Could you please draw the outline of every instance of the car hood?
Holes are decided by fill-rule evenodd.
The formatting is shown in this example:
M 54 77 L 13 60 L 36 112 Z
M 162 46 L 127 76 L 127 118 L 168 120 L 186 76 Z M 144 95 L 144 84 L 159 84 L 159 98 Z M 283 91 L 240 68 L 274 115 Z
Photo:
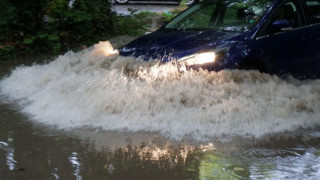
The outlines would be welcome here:
M 221 45 L 227 44 L 232 37 L 237 34 L 233 32 L 227 32 L 207 30 L 203 31 L 187 30 L 159 30 L 157 31 L 137 39 L 120 49 L 120 55 L 125 56 L 130 56 L 141 57 L 147 61 L 151 59 L 159 59 L 164 62 L 170 61 L 170 59 L 175 59 L 201 51 L 203 51 L 214 48 Z

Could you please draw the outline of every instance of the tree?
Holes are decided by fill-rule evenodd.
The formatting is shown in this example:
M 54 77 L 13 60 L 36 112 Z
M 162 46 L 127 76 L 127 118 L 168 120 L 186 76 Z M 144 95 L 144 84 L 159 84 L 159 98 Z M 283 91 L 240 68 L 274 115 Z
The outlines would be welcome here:
M 8 49 L 18 52 L 58 52 L 62 50 L 67 50 L 80 44 L 92 44 L 97 41 L 105 39 L 113 33 L 112 22 L 112 18 L 113 14 L 111 10 L 111 5 L 109 1 L 105 0 L 28 0 L 0 0 L 0 59 L 3 59 L 5 55 L 9 53 Z

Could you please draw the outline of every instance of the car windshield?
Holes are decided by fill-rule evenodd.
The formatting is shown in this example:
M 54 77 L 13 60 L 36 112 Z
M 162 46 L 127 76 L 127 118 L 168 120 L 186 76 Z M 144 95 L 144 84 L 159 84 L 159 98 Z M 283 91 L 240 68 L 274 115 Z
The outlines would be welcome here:
M 228 31 L 234 31 L 241 32 L 246 31 L 254 26 L 269 8 L 272 2 L 271 0 L 215 0 L 196 4 L 198 5 L 193 6 L 179 15 L 171 21 L 164 27 L 165 29 L 200 30 L 204 30 L 208 29 Z

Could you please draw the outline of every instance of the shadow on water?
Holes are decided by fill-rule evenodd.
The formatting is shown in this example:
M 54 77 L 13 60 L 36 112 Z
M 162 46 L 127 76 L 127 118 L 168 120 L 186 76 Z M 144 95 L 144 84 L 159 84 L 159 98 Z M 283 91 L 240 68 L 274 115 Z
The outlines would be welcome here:
M 87 124 L 100 122 L 86 120 L 84 126 L 63 130 L 51 120 L 39 122 L 34 118 L 34 114 L 22 112 L 23 106 L 19 100 L 8 100 L 7 96 L 0 95 L 0 179 L 120 179 L 243 179 L 315 179 L 320 176 L 320 126 L 297 128 L 293 130 L 266 134 L 258 137 L 235 136 L 227 140 L 220 138 L 211 138 L 202 140 L 188 139 L 170 139 L 170 135 L 166 136 L 162 133 L 155 131 L 136 131 L 100 129 Z M 258 101 L 267 100 L 273 104 L 272 97 L 279 101 L 281 105 L 295 97 L 293 91 L 288 99 L 272 96 L 267 94 L 265 99 L 257 98 L 254 91 L 247 94 L 245 98 L 255 97 L 255 103 L 265 103 Z M 228 87 L 222 83 L 228 94 L 226 98 L 218 99 L 218 104 L 228 100 L 230 96 L 238 97 L 238 92 L 232 86 Z M 1 77 L 8 75 L 11 69 L 19 64 L 9 63 L 1 68 Z M 183 108 L 199 108 L 196 101 L 185 99 Z M 314 108 L 306 112 L 310 107 L 306 105 L 298 109 L 300 114 L 311 114 L 319 109 Z M 242 86 L 253 85 L 238 76 L 232 80 L 242 80 L 237 85 Z M 178 135 L 188 127 L 201 124 L 187 124 L 180 129 L 168 129 L 177 132 Z M 60 124 L 68 120 L 67 114 L 63 114 L 57 117 L 63 119 Z M 265 125 L 259 121 L 254 121 L 254 113 L 251 124 Z M 170 80 L 166 85 L 172 86 L 179 81 Z M 258 89 L 266 80 L 261 80 L 254 88 Z M 290 84 L 280 83 L 281 87 L 296 87 Z M 115 119 L 124 123 L 131 121 L 126 119 Z M 206 86 L 202 88 L 210 88 L 220 94 L 219 90 Z M 201 126 L 205 131 L 210 134 L 210 129 Z M 162 83 L 156 84 L 148 83 L 161 88 Z M 182 119 L 176 120 L 181 122 L 175 125 L 184 125 Z M 253 110 L 264 110 L 267 106 Z M 70 121 L 67 125 L 72 126 L 74 122 Z M 233 124 L 228 124 L 227 128 L 232 128 Z M 81 71 L 77 72 L 77 76 L 81 76 Z M 175 103 L 175 99 L 171 99 L 171 104 Z M 43 109 L 43 118 L 47 112 Z M 141 123 L 137 117 L 135 123 Z M 211 121 L 204 121 L 203 123 L 214 123 Z M 224 122 L 217 121 L 218 126 Z M 278 82 L 270 82 L 271 86 Z M 235 112 L 241 113 L 236 107 Z M 160 110 L 166 106 L 159 106 Z M 247 129 L 247 131 L 254 131 L 254 129 Z M 115 120 L 115 125 L 120 125 Z M 261 78 L 269 78 L 268 75 Z M 181 105 L 180 99 L 177 105 Z M 204 104 L 207 101 L 199 101 Z M 47 120 L 51 118 L 49 113 Z M 97 116 L 91 116 L 92 120 Z M 146 85 L 142 83 L 138 85 Z M 58 111 L 54 113 L 62 113 Z

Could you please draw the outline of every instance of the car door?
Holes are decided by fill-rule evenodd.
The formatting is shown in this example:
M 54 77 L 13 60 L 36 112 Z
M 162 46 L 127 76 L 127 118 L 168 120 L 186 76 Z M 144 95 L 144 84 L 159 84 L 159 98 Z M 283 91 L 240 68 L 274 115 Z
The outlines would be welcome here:
M 302 28 L 305 24 L 305 17 L 304 19 L 301 3 L 299 0 L 288 0 L 282 2 L 276 7 L 274 9 L 269 18 L 266 22 L 264 26 L 260 29 L 256 38 L 256 44 L 259 49 L 260 53 L 260 58 L 265 67 L 266 71 L 272 73 L 283 75 L 287 75 L 289 74 L 299 78 L 308 75 L 308 69 L 305 69 L 305 59 L 312 55 L 306 54 L 308 50 L 307 44 L 308 46 L 307 39 L 313 38 L 306 29 Z M 273 23 L 277 20 L 283 20 L 283 19 L 291 23 L 290 27 L 281 29 L 274 29 Z
M 306 16 L 307 23 L 305 27 L 303 29 L 308 33 L 308 37 L 307 35 L 304 40 L 305 40 L 306 47 L 308 47 L 307 51 L 308 55 L 308 60 L 307 58 L 305 63 L 308 67 L 310 77 L 320 78 L 320 0 L 304 0 L 304 7 L 304 13 Z

